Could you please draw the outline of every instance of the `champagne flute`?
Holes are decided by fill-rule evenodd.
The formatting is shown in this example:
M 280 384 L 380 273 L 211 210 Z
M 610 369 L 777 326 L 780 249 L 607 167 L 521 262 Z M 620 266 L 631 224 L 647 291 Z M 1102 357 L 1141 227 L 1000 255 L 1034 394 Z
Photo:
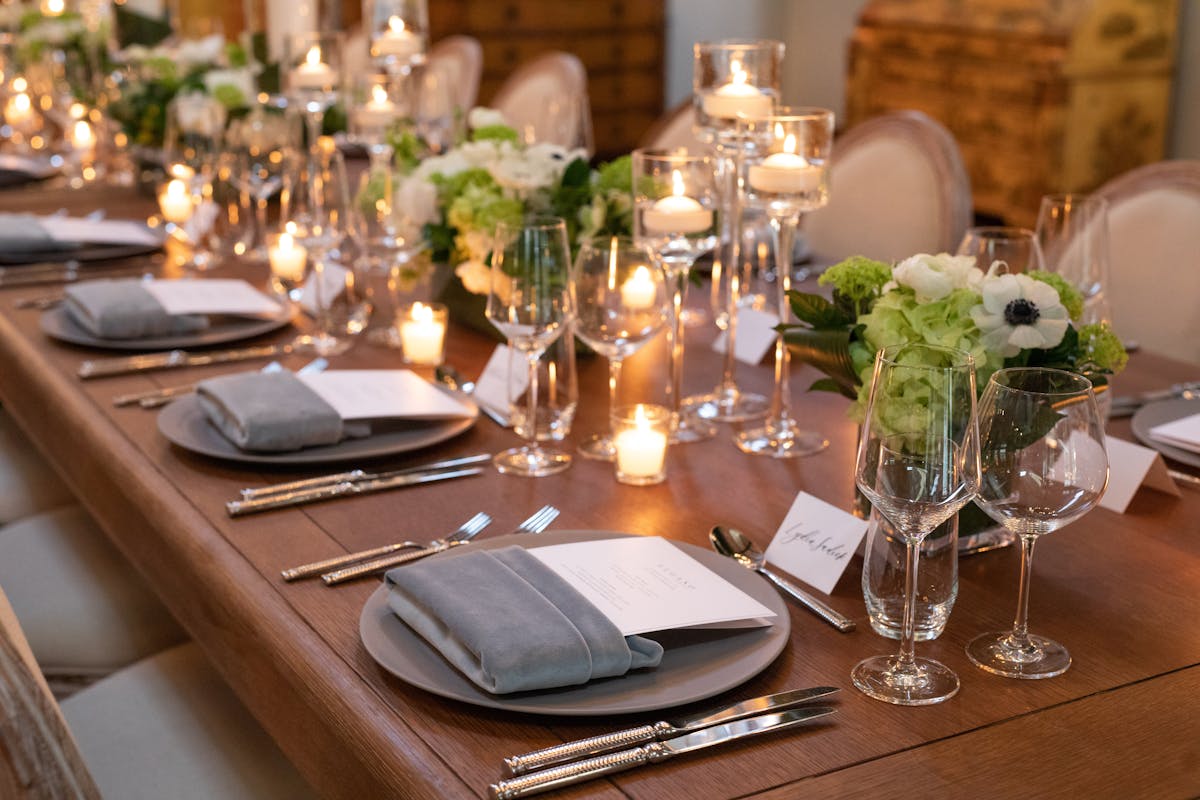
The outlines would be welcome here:
M 1047 268 L 1065 278 L 1080 291 L 1084 299 L 1083 323 L 1111 322 L 1111 308 L 1106 292 L 1109 283 L 1110 265 L 1108 227 L 1108 203 L 1104 197 L 1082 194 L 1057 194 L 1042 197 L 1036 229 L 1037 237 Z
M 628 237 L 596 237 L 584 243 L 575 262 L 573 280 L 577 313 L 575 332 L 580 339 L 609 360 L 609 408 L 615 410 L 618 383 L 623 359 L 634 353 L 666 326 L 670 311 L 666 278 L 647 247 L 634 244 Z M 597 434 L 578 447 L 584 457 L 610 461 L 616 457 L 612 436 Z
M 571 261 L 565 221 L 556 217 L 530 217 L 517 224 L 502 222 L 497 225 L 486 314 L 490 322 L 506 336 L 509 347 L 525 356 L 529 371 L 527 420 L 537 420 L 538 360 L 543 352 L 568 329 L 574 317 L 570 279 Z M 561 472 L 570 466 L 572 456 L 559 450 L 542 448 L 537 442 L 537 425 L 525 425 L 528 441 L 524 446 L 507 450 L 496 455 L 492 461 L 499 472 L 537 478 Z
M 1008 368 L 993 374 L 980 402 L 980 452 L 982 476 L 977 503 L 990 516 L 1021 539 L 1021 572 L 1017 611 L 1012 631 L 982 634 L 967 644 L 967 655 L 979 668 L 1007 677 L 1033 679 L 1053 677 L 1069 669 L 1071 656 L 1060 643 L 1028 632 L 1028 609 L 1033 550 L 1039 537 L 1079 519 L 1096 505 L 1108 484 L 1108 466 L 1103 425 L 1091 383 L 1081 375 L 1048 368 Z
M 955 695 L 960 685 L 955 673 L 935 660 L 915 657 L 915 609 L 919 552 L 922 540 L 973 498 L 979 483 L 978 430 L 975 417 L 975 373 L 972 355 L 959 350 L 922 344 L 904 344 L 885 348 L 877 354 L 855 470 L 856 485 L 905 540 L 906 554 L 905 600 L 899 653 L 895 656 L 874 656 L 858 663 L 850 673 L 855 686 L 872 698 L 900 705 L 926 705 L 943 701 Z
M 1002 262 L 1004 271 L 1014 274 L 1021 274 L 1046 268 L 1043 257 L 1035 232 L 1027 228 L 998 226 L 976 226 L 968 229 L 959 243 L 956 254 L 974 256 L 978 267 L 986 273 L 994 262 Z

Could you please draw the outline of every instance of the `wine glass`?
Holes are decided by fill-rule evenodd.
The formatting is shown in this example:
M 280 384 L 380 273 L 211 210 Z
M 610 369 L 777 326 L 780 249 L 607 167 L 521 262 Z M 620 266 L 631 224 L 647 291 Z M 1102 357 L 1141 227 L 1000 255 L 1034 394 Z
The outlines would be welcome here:
M 967 656 L 981 669 L 1008 677 L 1031 679 L 1054 677 L 1067 670 L 1072 660 L 1065 647 L 1047 638 L 1028 633 L 1028 608 L 1033 549 L 1039 537 L 1079 519 L 1096 505 L 1108 484 L 1108 464 L 1102 420 L 1090 381 L 1078 374 L 1047 368 L 1008 368 L 993 374 L 980 402 L 979 421 L 982 476 L 977 503 L 992 518 L 1021 538 L 1021 572 L 1017 611 L 1012 631 L 982 634 L 967 645 Z
M 979 483 L 978 430 L 975 417 L 975 373 L 972 355 L 956 349 L 912 343 L 884 348 L 877 353 L 855 469 L 856 485 L 905 540 L 907 568 L 900 650 L 897 656 L 874 656 L 858 663 L 850 673 L 855 686 L 874 699 L 901 705 L 926 705 L 943 701 L 955 695 L 960 684 L 954 672 L 937 661 L 915 657 L 915 608 L 919 551 L 922 540 L 973 498 Z
M 219 260 L 205 243 L 208 232 L 217 217 L 212 201 L 212 184 L 223 141 L 227 115 L 224 106 L 214 98 L 200 92 L 186 92 L 178 95 L 167 105 L 163 151 L 163 162 L 169 179 L 182 181 L 186 185 L 190 198 L 190 214 L 178 218 L 172 233 L 191 247 L 191 255 L 185 266 L 201 271 L 214 268 Z
M 406 75 L 416 66 L 424 62 L 429 40 L 428 8 L 426 0 L 363 0 L 363 24 L 367 32 L 370 45 L 370 55 L 375 64 L 392 76 Z
M 665 275 L 646 246 L 635 244 L 629 237 L 596 237 L 583 243 L 575 262 L 573 277 L 577 318 L 574 332 L 580 339 L 609 360 L 609 408 L 615 410 L 617 389 L 623 359 L 631 355 L 666 326 L 670 307 Z M 578 448 L 585 457 L 612 461 L 615 457 L 615 449 L 611 435 L 594 435 Z
M 571 262 L 565 221 L 556 217 L 530 217 L 517 224 L 502 222 L 497 226 L 486 311 L 488 320 L 507 338 L 509 347 L 525 355 L 529 371 L 527 420 L 537 420 L 538 361 L 544 350 L 568 329 L 574 316 L 570 278 Z M 537 425 L 526 425 L 527 442 L 524 446 L 507 450 L 496 455 L 492 460 L 499 472 L 532 477 L 555 474 L 570 467 L 571 455 L 558 450 L 542 448 L 537 442 Z
M 776 268 L 777 314 L 782 323 L 790 319 L 789 297 L 793 246 L 801 214 L 827 205 L 829 197 L 829 160 L 833 144 L 834 116 L 831 110 L 807 107 L 789 108 L 781 107 L 776 114 L 757 119 L 742 118 L 738 122 L 739 138 L 758 144 L 755 156 L 749 158 L 744 184 L 744 206 L 763 208 L 767 215 L 773 235 Z M 790 413 L 790 352 L 781 331 L 776 337 L 775 381 L 769 414 L 762 425 L 739 432 L 734 441 L 743 452 L 780 458 L 812 455 L 827 448 L 830 442 L 820 433 L 803 429 Z
M 978 226 L 968 228 L 958 246 L 956 254 L 974 256 L 978 267 L 986 272 L 994 262 L 1003 262 L 1003 271 L 1014 274 L 1021 274 L 1045 268 L 1043 256 L 1035 232 L 1027 228 L 998 226 Z
M 684 409 L 682 391 L 684 345 L 682 315 L 690 270 L 698 256 L 713 249 L 719 243 L 714 222 L 717 196 L 712 160 L 706 155 L 690 153 L 685 150 L 660 150 L 638 149 L 632 153 L 633 182 L 635 199 L 634 240 L 651 248 L 669 278 L 674 310 L 670 329 L 670 405 L 672 413 L 671 443 L 702 441 L 715 435 L 715 426 Z
M 1107 200 L 1100 196 L 1081 194 L 1057 194 L 1042 197 L 1036 229 L 1037 237 L 1047 268 L 1065 278 L 1080 291 L 1084 299 L 1083 323 L 1111 322 L 1111 307 L 1106 293 L 1110 273 Z
M 267 260 L 268 205 L 270 200 L 282 190 L 288 161 L 299 149 L 301 138 L 301 122 L 299 116 L 277 98 L 265 98 L 254 101 L 246 114 L 230 122 L 226 134 L 226 151 L 234 155 L 237 161 L 236 178 L 240 186 L 254 199 L 255 247 L 248 255 L 257 260 Z
M 414 73 L 410 82 L 412 96 L 409 101 L 412 120 L 418 139 L 429 152 L 435 155 L 447 151 L 458 141 L 460 124 L 465 116 L 465 110 L 461 115 L 457 106 L 456 91 L 450 71 L 443 65 L 428 63 Z

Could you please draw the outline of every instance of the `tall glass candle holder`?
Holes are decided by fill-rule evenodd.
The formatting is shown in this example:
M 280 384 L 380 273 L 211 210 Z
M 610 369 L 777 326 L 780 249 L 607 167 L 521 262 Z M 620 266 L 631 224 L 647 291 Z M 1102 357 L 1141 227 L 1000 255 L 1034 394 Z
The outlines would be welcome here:
M 366 148 L 373 172 L 390 166 L 394 149 L 388 139 L 389 130 L 406 116 L 407 106 L 402 100 L 395 81 L 385 74 L 369 74 L 355 77 L 351 84 L 347 100 L 348 132 L 352 141 Z
M 368 35 L 372 60 L 379 67 L 392 76 L 407 74 L 416 66 L 424 62 L 429 40 L 428 8 L 426 0 L 363 0 L 363 23 Z
M 649 247 L 661 264 L 670 282 L 673 311 L 671 325 L 669 404 L 672 412 L 671 443 L 699 441 L 715 436 L 715 426 L 683 411 L 682 386 L 684 345 L 681 313 L 683 308 L 690 269 L 699 256 L 713 249 L 718 242 L 716 220 L 717 192 L 712 160 L 708 155 L 691 153 L 685 150 L 635 150 L 632 155 L 635 204 L 634 227 L 635 241 Z
M 789 293 L 794 236 L 802 213 L 827 205 L 829 195 L 829 159 L 833 142 L 834 116 L 830 110 L 816 108 L 780 108 L 779 113 L 758 119 L 740 119 L 738 125 L 744 140 L 756 142 L 758 154 L 746 161 L 743 203 L 764 209 L 773 233 L 777 278 L 779 320 L 785 322 L 790 319 Z M 763 425 L 742 431 L 735 438 L 736 445 L 745 452 L 782 458 L 810 455 L 824 450 L 830 442 L 820 433 L 805 430 L 791 417 L 789 377 L 790 354 L 781 332 L 776 339 L 775 382 L 770 411 Z
M 307 125 L 308 145 L 314 156 L 321 133 L 325 112 L 338 101 L 343 82 L 342 71 L 342 57 L 345 39 L 341 33 L 308 32 L 293 34 L 287 39 L 285 57 L 280 69 L 288 97 L 304 111 Z

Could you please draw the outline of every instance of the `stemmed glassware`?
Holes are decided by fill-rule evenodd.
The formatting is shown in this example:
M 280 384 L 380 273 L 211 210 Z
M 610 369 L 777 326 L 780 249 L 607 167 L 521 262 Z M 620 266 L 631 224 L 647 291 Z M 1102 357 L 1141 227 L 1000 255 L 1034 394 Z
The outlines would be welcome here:
M 609 408 L 615 410 L 617 389 L 623 359 L 631 355 L 664 328 L 670 313 L 666 278 L 649 249 L 625 237 L 596 237 L 584 243 L 576 259 L 573 277 L 577 318 L 575 332 L 580 339 L 609 360 Z M 594 435 L 578 448 L 585 457 L 606 460 L 615 459 L 615 448 L 611 435 Z
M 872 698 L 900 705 L 925 705 L 944 701 L 958 692 L 958 676 L 939 662 L 915 656 L 915 606 L 919 553 L 922 540 L 972 499 L 979 486 L 978 430 L 975 415 L 975 368 L 970 353 L 921 343 L 886 347 L 877 354 L 855 468 L 856 485 L 905 540 L 906 555 L 905 601 L 899 653 L 895 656 L 875 656 L 858 663 L 850 673 L 855 686 Z
M 829 159 L 832 148 L 834 125 L 834 113 L 822 108 L 797 108 L 780 108 L 777 114 L 755 119 L 741 118 L 738 123 L 741 139 L 758 144 L 755 157 L 747 158 L 748 167 L 744 181 L 744 205 L 762 208 L 767 214 L 772 232 L 776 267 L 777 311 L 780 321 L 790 320 L 789 298 L 793 245 L 801 214 L 827 205 L 829 196 Z M 744 452 L 781 458 L 811 455 L 827 448 L 829 441 L 819 433 L 802 429 L 790 413 L 790 355 L 783 333 L 776 336 L 775 382 L 770 411 L 763 425 L 741 431 L 735 438 L 735 444 Z
M 669 394 L 672 417 L 671 443 L 700 441 L 715 436 L 715 427 L 710 423 L 684 411 L 682 393 L 684 343 L 682 317 L 689 272 L 697 258 L 718 244 L 714 210 L 718 199 L 712 159 L 706 155 L 690 153 L 685 150 L 660 150 L 638 149 L 632 153 L 634 197 L 634 241 L 649 247 L 656 255 L 670 281 L 673 311 L 670 333 L 670 379 Z
M 355 77 L 348 101 L 348 132 L 352 140 L 366 148 L 372 172 L 389 166 L 393 153 L 393 148 L 388 138 L 389 131 L 406 115 L 406 105 L 396 89 L 397 85 L 387 74 L 370 74 Z
M 275 97 L 253 102 L 246 114 L 230 122 L 226 134 L 226 150 L 238 161 L 234 175 L 241 189 L 249 194 L 254 201 L 255 227 L 254 236 L 255 248 L 247 255 L 262 262 L 267 259 L 268 205 L 270 199 L 282 190 L 287 166 L 299 151 L 301 136 L 300 117 Z
M 209 230 L 216 220 L 217 210 L 212 199 L 212 183 L 222 148 L 226 121 L 226 112 L 222 104 L 210 96 L 198 92 L 178 94 L 167 106 L 163 150 L 164 165 L 170 182 L 179 181 L 186 186 L 190 203 L 186 214 L 177 215 L 175 233 L 191 247 L 192 251 L 186 266 L 201 271 L 215 267 L 218 260 L 205 242 Z
M 426 0 L 363 0 L 363 23 L 368 35 L 371 57 L 375 64 L 393 77 L 407 74 L 424 61 L 429 39 L 428 9 Z
M 312 32 L 293 34 L 287 39 L 285 57 L 281 68 L 288 97 L 304 111 L 310 157 L 316 158 L 325 112 L 337 102 L 342 85 L 341 62 L 345 38 L 339 33 Z
M 1042 197 L 1036 228 L 1037 239 L 1048 269 L 1064 277 L 1082 293 L 1085 303 L 1081 323 L 1111 322 L 1111 306 L 1106 293 L 1109 282 L 1110 267 L 1107 200 L 1100 196 L 1081 194 L 1056 194 Z
M 537 420 L 538 360 L 547 347 L 566 332 L 575 316 L 570 281 L 571 261 L 565 221 L 555 217 L 530 217 L 518 224 L 500 223 L 496 229 L 486 316 L 507 339 L 509 347 L 525 355 L 529 371 L 527 420 Z M 537 426 L 529 423 L 526 428 L 527 444 L 494 455 L 493 462 L 499 472 L 530 477 L 552 475 L 570 467 L 571 455 L 558 450 L 541 448 L 537 440 Z
M 1107 486 L 1108 466 L 1103 425 L 1091 383 L 1081 375 L 1047 368 L 1008 368 L 993 374 L 980 402 L 979 418 L 982 476 L 977 503 L 991 517 L 1021 538 L 1021 572 L 1017 611 L 1012 631 L 982 634 L 967 645 L 967 656 L 981 669 L 1008 677 L 1032 679 L 1057 676 L 1069 668 L 1072 659 L 1063 645 L 1028 632 L 1028 609 L 1033 550 L 1039 537 L 1077 520 L 1095 506 Z
M 967 229 L 957 248 L 957 254 L 974 256 L 978 267 L 986 272 L 995 261 L 1003 262 L 1005 271 L 1012 274 L 1021 274 L 1045 268 L 1043 256 L 1035 232 L 1027 228 L 998 226 L 978 226 Z

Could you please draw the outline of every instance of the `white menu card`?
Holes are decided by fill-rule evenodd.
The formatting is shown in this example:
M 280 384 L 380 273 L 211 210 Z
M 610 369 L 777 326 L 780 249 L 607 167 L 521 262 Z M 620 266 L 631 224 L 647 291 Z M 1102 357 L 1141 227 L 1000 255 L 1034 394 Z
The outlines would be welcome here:
M 1107 488 L 1099 503 L 1101 507 L 1123 514 L 1141 485 L 1179 497 L 1181 492 L 1171 477 L 1162 456 L 1156 451 L 1136 444 L 1112 437 L 1106 437 L 1106 446 L 1109 462 L 1109 480 Z
M 422 419 L 467 418 L 473 416 L 472 409 L 408 370 L 331 370 L 314 374 L 297 373 L 297 377 L 338 411 L 343 420 L 358 420 L 391 418 Z
M 779 323 L 779 318 L 775 314 L 747 307 L 739 310 L 734 355 L 737 360 L 749 364 L 759 364 L 775 343 L 778 334 L 774 329 Z M 728 333 L 723 330 L 715 340 L 712 347 L 715 352 L 726 353 Z
M 1200 414 L 1193 414 L 1173 421 L 1157 425 L 1149 429 L 1149 436 L 1157 441 L 1190 451 L 1200 453 Z
M 272 317 L 279 315 L 282 309 L 278 302 L 253 287 L 245 281 L 236 279 L 178 279 L 144 281 L 143 286 L 163 307 L 170 315 L 193 314 L 219 314 Z
M 53 216 L 38 217 L 38 222 L 46 233 L 56 242 L 146 246 L 157 247 L 163 244 L 161 235 L 148 228 L 143 223 L 129 220 L 102 220 Z

